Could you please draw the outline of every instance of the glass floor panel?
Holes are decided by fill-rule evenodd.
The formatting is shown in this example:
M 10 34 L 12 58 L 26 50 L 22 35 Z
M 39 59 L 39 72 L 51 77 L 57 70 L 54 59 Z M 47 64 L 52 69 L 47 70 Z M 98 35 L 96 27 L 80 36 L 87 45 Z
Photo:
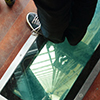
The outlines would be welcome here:
M 87 63 L 99 44 L 100 44 L 100 0 L 98 0 L 97 8 L 96 9 L 95 14 L 91 23 L 88 28 L 87 33 L 80 43 L 79 44 L 75 46 L 71 46 L 68 42 L 66 38 L 63 43 L 57 44 L 55 44 L 49 41 L 45 42 L 47 43 L 43 45 L 41 50 L 38 49 L 38 46 L 36 40 L 30 48 L 21 62 L 18 66 L 14 73 L 9 81 L 9 89 L 17 96 L 21 99 L 24 100 L 64 100 L 64 99 L 68 93 L 75 82 Z

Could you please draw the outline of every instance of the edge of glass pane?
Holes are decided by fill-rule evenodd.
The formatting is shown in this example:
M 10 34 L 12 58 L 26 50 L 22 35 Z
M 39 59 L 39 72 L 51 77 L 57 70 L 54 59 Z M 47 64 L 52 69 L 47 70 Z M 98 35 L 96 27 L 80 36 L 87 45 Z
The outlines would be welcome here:
M 25 55 L 32 44 L 36 39 L 38 36 L 39 35 L 33 36 L 35 35 L 30 35 L 30 36 L 21 49 L 15 58 L 12 62 L 9 67 L 6 71 L 2 77 L 0 81 L 0 91 L 2 91 L 2 90 L 8 81 L 15 70 Z

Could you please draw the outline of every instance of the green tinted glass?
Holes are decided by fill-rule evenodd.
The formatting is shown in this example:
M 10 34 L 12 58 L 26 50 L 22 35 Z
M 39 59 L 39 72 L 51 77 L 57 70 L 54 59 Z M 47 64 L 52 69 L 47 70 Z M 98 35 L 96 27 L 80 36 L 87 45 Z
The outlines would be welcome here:
M 100 0 L 98 2 L 98 3 L 94 17 L 89 27 L 88 28 L 87 33 L 80 43 L 79 44 L 75 46 L 71 46 L 68 42 L 66 38 L 63 43 L 57 44 L 55 44 L 49 41 L 44 45 L 39 53 L 38 52 L 37 45 L 37 44 L 31 46 L 24 58 L 14 73 L 15 77 L 17 81 L 16 81 L 15 85 L 12 90 L 14 94 L 15 94 L 23 100 L 63 100 L 68 93 L 78 77 L 88 61 L 100 42 L 100 10 L 99 12 L 100 6 Z M 36 55 L 37 53 L 39 54 L 37 55 Z

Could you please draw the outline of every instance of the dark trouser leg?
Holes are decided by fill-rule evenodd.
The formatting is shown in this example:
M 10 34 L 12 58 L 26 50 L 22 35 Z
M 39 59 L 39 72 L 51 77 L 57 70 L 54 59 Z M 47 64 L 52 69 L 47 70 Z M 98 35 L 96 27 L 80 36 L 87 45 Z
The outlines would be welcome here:
M 64 34 L 64 30 L 65 32 L 67 25 L 68 27 L 70 15 L 70 9 L 72 1 L 73 0 L 57 0 L 59 1 L 55 0 L 34 0 L 38 10 L 37 11 L 39 19 L 41 23 L 41 28 L 43 36 L 49 40 L 55 43 L 59 43 L 64 41 L 65 37 Z
M 72 0 L 74 1 L 71 11 L 72 9 L 71 13 L 72 11 L 72 16 L 71 21 L 68 27 L 65 32 L 65 36 L 66 36 L 68 40 L 71 45 L 75 45 L 79 43 L 84 36 L 87 30 L 87 28 L 91 21 L 94 14 L 97 2 L 97 0 Z

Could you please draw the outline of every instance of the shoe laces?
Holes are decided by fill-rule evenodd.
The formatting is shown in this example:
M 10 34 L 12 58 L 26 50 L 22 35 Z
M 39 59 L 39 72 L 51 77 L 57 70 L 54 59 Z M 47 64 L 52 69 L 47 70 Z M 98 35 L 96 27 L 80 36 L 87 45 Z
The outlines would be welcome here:
M 32 21 L 33 24 L 40 25 L 40 22 L 38 16 L 36 15 Z
M 37 15 L 33 18 L 32 23 L 36 25 L 41 26 L 41 24 Z M 39 32 L 40 28 L 41 27 L 37 28 L 31 31 L 31 33 L 35 36 L 39 35 L 37 34 L 42 34 L 40 33 Z

